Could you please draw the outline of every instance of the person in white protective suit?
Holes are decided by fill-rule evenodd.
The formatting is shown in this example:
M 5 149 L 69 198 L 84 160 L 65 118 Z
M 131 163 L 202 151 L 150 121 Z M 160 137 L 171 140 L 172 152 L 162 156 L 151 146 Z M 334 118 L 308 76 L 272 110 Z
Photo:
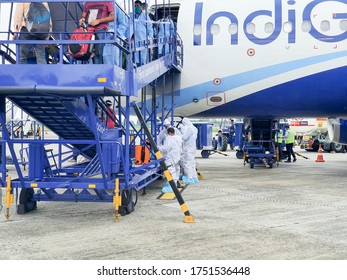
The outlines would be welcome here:
M 130 14 L 129 25 L 128 30 L 127 28 L 126 36 L 129 40 L 134 39 L 135 46 L 138 50 L 138 48 L 144 48 L 136 52 L 135 57 L 135 62 L 137 66 L 144 65 L 147 61 L 147 40 L 153 40 L 153 28 L 151 20 L 148 14 L 142 11 L 142 2 L 138 0 L 134 1 L 134 12 Z
M 173 22 L 170 18 L 168 14 L 169 13 L 165 13 L 164 18 L 159 21 L 158 43 L 159 56 L 162 56 L 167 54 L 172 50 L 172 46 L 173 40 L 175 33 L 175 27 Z
M 179 179 L 180 171 L 180 165 L 179 165 L 181 157 L 182 147 L 182 141 L 181 137 L 175 134 L 175 130 L 172 126 L 167 129 L 168 136 L 166 137 L 163 145 L 159 146 L 159 149 L 165 159 L 165 163 L 168 169 L 172 176 L 173 180 L 176 184 Z M 169 183 L 167 181 L 162 189 L 163 193 L 173 192 L 173 191 Z
M 121 39 L 124 40 L 126 39 L 126 33 L 128 24 L 128 20 L 123 11 L 116 5 L 115 6 L 116 21 L 109 22 L 108 29 L 107 39 L 116 39 L 117 43 L 122 45 Z M 105 44 L 103 52 L 103 60 L 104 64 L 113 64 L 122 67 L 123 62 L 122 59 L 122 53 L 119 47 L 115 45 L 111 44 Z M 114 59 L 112 62 L 112 52 L 114 52 Z
M 165 119 L 163 124 L 163 128 L 161 132 L 158 134 L 157 139 L 157 143 L 158 145 L 162 145 L 163 144 L 165 140 L 168 135 L 167 129 L 170 127 L 173 127 L 175 131 L 175 135 L 181 136 L 181 132 L 176 128 L 172 126 L 170 121 L 167 119 Z
M 182 182 L 185 184 L 195 184 L 199 182 L 197 177 L 196 166 L 195 156 L 196 152 L 196 142 L 198 130 L 191 122 L 188 118 L 183 118 L 182 122 L 183 126 L 181 126 L 181 135 L 183 142 L 183 149 L 181 157 L 181 166 L 183 170 Z

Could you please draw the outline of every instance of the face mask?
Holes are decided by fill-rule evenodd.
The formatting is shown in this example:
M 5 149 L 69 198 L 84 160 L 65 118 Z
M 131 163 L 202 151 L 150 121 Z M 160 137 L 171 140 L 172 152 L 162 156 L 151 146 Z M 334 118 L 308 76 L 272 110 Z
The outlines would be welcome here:
M 136 14 L 140 14 L 141 12 L 141 8 L 139 6 L 135 6 L 135 12 Z

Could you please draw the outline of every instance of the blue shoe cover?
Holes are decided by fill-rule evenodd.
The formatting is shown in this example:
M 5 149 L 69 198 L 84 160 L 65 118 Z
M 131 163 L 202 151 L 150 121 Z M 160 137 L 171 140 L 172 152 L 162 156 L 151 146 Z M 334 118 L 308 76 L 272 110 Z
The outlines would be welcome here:
M 192 185 L 193 184 L 198 184 L 199 182 L 198 178 L 196 177 L 192 179 L 193 181 Z
M 182 176 L 182 180 L 183 184 L 188 184 L 189 182 L 188 178 L 186 176 Z
M 170 187 L 172 186 L 165 186 L 162 188 L 162 192 L 164 193 L 168 193 L 173 192 L 172 188 Z
M 171 187 L 168 181 L 166 181 L 164 185 L 164 189 L 166 187 Z

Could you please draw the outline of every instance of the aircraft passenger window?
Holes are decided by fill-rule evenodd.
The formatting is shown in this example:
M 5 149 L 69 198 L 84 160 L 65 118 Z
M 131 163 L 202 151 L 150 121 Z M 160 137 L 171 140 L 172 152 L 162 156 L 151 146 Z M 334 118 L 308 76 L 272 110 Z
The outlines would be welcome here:
M 283 30 L 285 33 L 289 33 L 291 32 L 293 27 L 292 28 L 292 23 L 290 22 L 284 22 L 283 25 Z
M 265 32 L 269 34 L 273 33 L 274 29 L 274 27 L 273 23 L 269 22 L 265 24 Z
M 231 23 L 228 28 L 228 30 L 229 34 L 233 35 L 237 34 L 238 30 L 238 25 L 235 23 Z
M 302 24 L 302 31 L 305 32 L 310 32 L 312 27 L 312 25 L 310 21 L 304 21 Z
M 256 29 L 255 26 L 255 24 L 253 23 L 248 23 L 246 27 L 246 32 L 249 34 L 254 34 Z
M 326 21 L 322 21 L 320 27 L 322 31 L 329 31 L 330 29 L 330 22 L 325 20 Z
M 220 26 L 217 24 L 212 24 L 211 29 L 212 36 L 213 35 L 215 35 L 219 34 L 220 30 Z
M 196 24 L 195 26 L 194 24 L 193 33 L 195 35 L 201 35 L 202 33 L 202 26 L 200 24 Z
M 347 31 L 347 20 L 341 20 L 340 23 L 340 29 L 343 31 Z

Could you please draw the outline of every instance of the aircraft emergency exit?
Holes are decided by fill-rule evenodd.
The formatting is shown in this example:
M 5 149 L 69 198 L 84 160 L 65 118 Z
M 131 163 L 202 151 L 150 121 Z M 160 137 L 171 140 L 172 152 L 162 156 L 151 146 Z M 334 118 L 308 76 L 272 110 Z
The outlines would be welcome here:
M 213 117 L 232 116 L 258 118 L 325 117 L 335 120 L 329 123 L 334 135 L 334 141 L 347 143 L 347 104 L 347 44 L 347 0 L 287 0 L 235 0 L 231 1 L 219 0 L 181 1 L 177 0 L 170 3 L 170 12 L 177 25 L 177 31 L 184 44 L 184 66 L 180 74 L 175 77 L 173 83 L 175 95 L 175 114 L 186 116 Z

